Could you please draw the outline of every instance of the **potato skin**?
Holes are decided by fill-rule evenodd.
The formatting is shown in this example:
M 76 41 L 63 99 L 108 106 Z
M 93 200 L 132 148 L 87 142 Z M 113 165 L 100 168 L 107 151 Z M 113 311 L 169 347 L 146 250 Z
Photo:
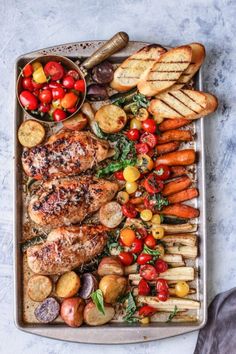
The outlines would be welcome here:
M 83 321 L 83 313 L 85 305 L 85 304 L 84 300 L 79 297 L 73 297 L 75 298 L 70 298 L 64 299 L 61 305 L 61 309 L 60 314 L 64 322 L 71 327 L 78 327 L 82 325 Z
M 88 122 L 88 120 L 85 114 L 81 112 L 80 112 L 74 116 L 73 117 L 66 120 L 62 122 L 63 126 L 68 129 L 73 130 L 79 131 L 83 129 L 84 129 Z
M 116 302 L 117 298 L 123 294 L 125 292 L 127 284 L 127 279 L 124 277 L 116 275 L 106 275 L 100 280 L 99 287 L 102 292 L 104 297 L 104 301 L 109 304 L 112 304 Z
M 46 299 L 50 294 L 52 290 L 52 282 L 50 278 L 46 276 L 42 275 L 34 275 L 29 279 L 27 292 L 29 297 L 34 301 L 36 302 L 40 302 Z
M 114 309 L 111 305 L 107 304 L 104 305 L 104 309 L 105 315 L 104 315 L 98 310 L 96 306 L 93 302 L 90 302 L 85 306 L 84 311 L 84 322 L 89 325 L 91 326 L 95 326 L 102 325 L 109 322 L 113 318 L 115 314 L 115 310 Z
M 56 292 L 57 296 L 64 298 L 68 298 L 74 296 L 78 291 L 81 285 L 79 276 L 74 272 L 72 271 L 68 272 L 67 272 L 60 276 L 60 277 L 57 282 L 56 287 Z
M 117 275 L 121 276 L 124 275 L 124 268 L 120 261 L 118 257 L 112 256 L 110 257 L 104 257 L 101 261 L 98 267 L 98 275 L 102 277 L 102 276 L 109 275 Z

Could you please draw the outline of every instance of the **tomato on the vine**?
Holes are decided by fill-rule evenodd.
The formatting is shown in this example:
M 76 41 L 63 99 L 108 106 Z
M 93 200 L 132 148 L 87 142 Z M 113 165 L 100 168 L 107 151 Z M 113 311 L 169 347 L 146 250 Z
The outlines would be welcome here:
M 151 173 L 145 180 L 144 182 L 144 186 L 147 192 L 151 194 L 159 193 L 163 188 L 164 186 L 163 180 L 162 182 L 155 173 Z
M 166 165 L 162 164 L 157 164 L 155 168 L 156 171 L 154 172 L 158 175 L 159 179 L 164 180 L 168 179 L 170 176 L 171 170 L 170 172 L 170 167 Z
M 127 132 L 127 136 L 129 140 L 134 141 L 138 140 L 139 138 L 139 130 L 135 128 L 132 129 L 131 129 Z
M 137 261 L 137 262 L 139 265 L 143 265 L 147 263 L 152 260 L 153 257 L 151 255 L 143 253 L 142 253 L 138 256 Z
M 154 133 L 145 132 L 141 135 L 140 140 L 141 143 L 145 143 L 151 148 L 153 148 L 157 145 L 158 139 L 157 135 L 152 134 Z
M 152 119 L 149 118 L 147 119 L 146 120 L 142 122 L 142 129 L 146 132 L 151 133 L 155 133 L 157 128 L 156 122 Z
M 128 203 L 122 206 L 122 211 L 124 215 L 125 216 L 129 218 L 134 218 L 136 217 L 138 213 L 135 208 L 131 203 Z
M 151 290 L 149 285 L 147 281 L 145 279 L 141 279 L 138 285 L 138 294 L 143 296 L 147 296 L 150 292 L 150 290 Z
M 133 255 L 129 252 L 120 252 L 120 254 L 118 256 L 120 260 L 124 266 L 128 266 L 132 264 L 133 262 Z

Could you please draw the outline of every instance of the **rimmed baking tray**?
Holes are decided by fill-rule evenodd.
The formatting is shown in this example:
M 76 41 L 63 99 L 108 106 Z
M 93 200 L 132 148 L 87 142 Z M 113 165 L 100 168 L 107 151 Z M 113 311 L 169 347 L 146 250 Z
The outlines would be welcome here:
M 199 252 L 199 256 L 194 264 L 196 270 L 197 278 L 195 284 L 197 291 L 195 299 L 199 301 L 201 305 L 198 314 L 197 321 L 192 323 L 153 323 L 146 325 L 119 323 L 112 323 L 98 327 L 83 326 L 79 328 L 71 328 L 61 323 L 53 323 L 49 325 L 34 323 L 25 320 L 24 313 L 26 309 L 23 299 L 24 295 L 23 282 L 23 256 L 20 247 L 22 240 L 24 222 L 23 218 L 24 210 L 24 203 L 22 195 L 23 181 L 23 173 L 21 165 L 21 155 L 22 149 L 17 138 L 17 131 L 19 126 L 26 117 L 15 98 L 14 129 L 14 213 L 14 250 L 13 254 L 14 272 L 14 318 L 17 328 L 26 332 L 56 339 L 85 343 L 108 344 L 134 343 L 165 338 L 196 330 L 198 330 L 205 325 L 207 318 L 207 310 L 206 287 L 207 282 L 206 265 L 206 234 L 205 169 L 204 128 L 204 120 L 200 119 L 191 124 L 196 137 L 194 145 L 198 154 L 198 162 L 196 166 L 196 179 L 200 194 L 199 198 L 193 204 L 200 209 L 200 216 L 198 220 Z M 19 72 L 19 68 L 24 66 L 28 61 L 38 56 L 46 54 L 56 54 L 68 57 L 73 60 L 81 59 L 82 61 L 91 55 L 104 41 L 85 41 L 60 45 L 43 49 L 25 54 L 17 58 L 15 65 L 15 83 Z M 133 41 L 129 43 L 127 47 L 118 53 L 112 56 L 111 59 L 114 63 L 118 63 L 124 60 L 128 56 L 149 43 Z M 200 71 L 195 80 L 195 87 L 202 91 L 202 76 Z

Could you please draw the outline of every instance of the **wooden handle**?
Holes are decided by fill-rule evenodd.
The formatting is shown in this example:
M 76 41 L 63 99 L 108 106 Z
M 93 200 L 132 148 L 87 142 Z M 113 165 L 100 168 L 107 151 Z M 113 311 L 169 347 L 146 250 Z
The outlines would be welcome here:
M 129 38 L 128 34 L 124 32 L 119 32 L 116 34 L 95 52 L 92 56 L 88 58 L 83 62 L 82 67 L 86 69 L 90 69 L 96 65 L 100 63 L 109 57 L 116 52 L 122 49 L 128 44 Z

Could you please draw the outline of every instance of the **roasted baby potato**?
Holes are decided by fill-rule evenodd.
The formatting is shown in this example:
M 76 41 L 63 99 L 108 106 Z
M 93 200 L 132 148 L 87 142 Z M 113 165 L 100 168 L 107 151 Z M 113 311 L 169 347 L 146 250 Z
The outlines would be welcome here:
M 110 305 L 106 304 L 105 306 L 104 304 L 104 309 L 105 315 L 101 313 L 93 302 L 90 302 L 85 306 L 84 311 L 84 319 L 85 323 L 91 326 L 95 326 L 102 325 L 109 322 L 114 316 L 115 312 L 114 308 Z
M 81 112 L 79 112 L 79 113 L 73 116 L 73 117 L 62 122 L 63 126 L 68 129 L 73 130 L 79 131 L 83 129 L 84 129 L 88 122 L 88 120 L 85 114 Z
M 79 297 L 73 297 L 75 298 L 70 298 L 64 299 L 61 305 L 61 309 L 60 314 L 64 322 L 71 327 L 78 327 L 82 325 L 83 321 L 83 313 L 85 305 L 84 300 Z
M 102 206 L 99 211 L 99 217 L 101 224 L 109 228 L 114 228 L 118 226 L 121 222 L 123 218 L 122 208 L 121 208 L 120 204 L 114 201 L 112 201 Z
M 102 276 L 109 275 L 120 275 L 120 276 L 124 275 L 124 268 L 120 261 L 118 257 L 112 256 L 110 257 L 104 257 L 101 261 L 98 267 L 98 275 L 102 277 Z
M 79 291 L 78 295 L 83 299 L 89 299 L 91 295 L 91 293 L 98 289 L 98 282 L 96 278 L 93 274 L 89 273 L 83 273 L 81 277 L 81 282 L 82 284 Z
M 95 115 L 95 119 L 97 122 L 102 131 L 109 134 L 110 133 L 114 133 L 118 132 L 123 129 L 127 121 L 127 117 L 125 111 L 121 108 L 115 105 L 111 104 L 107 105 L 105 105 L 100 108 L 96 113 Z
M 42 275 L 34 275 L 29 279 L 28 286 L 28 294 L 29 296 L 33 301 L 40 302 L 46 299 L 50 294 L 52 290 L 52 282 L 50 278 L 46 276 Z
M 56 292 L 57 296 L 64 298 L 68 298 L 74 296 L 78 291 L 80 287 L 80 279 L 78 275 L 73 271 L 71 271 L 63 274 L 58 280 L 56 286 Z
M 39 144 L 44 140 L 45 136 L 45 130 L 42 124 L 34 120 L 25 120 L 20 126 L 18 130 L 18 138 L 20 143 L 25 147 L 31 148 Z
M 104 299 L 105 302 L 111 304 L 115 303 L 115 302 L 119 296 L 123 295 L 126 289 L 127 283 L 127 279 L 124 277 L 116 275 L 105 275 L 100 281 L 99 285 L 99 289 L 102 291 Z
M 46 299 L 36 308 L 34 313 L 36 318 L 39 322 L 45 323 L 49 323 L 53 321 L 58 317 L 60 311 L 60 307 L 59 303 L 53 298 L 51 297 Z

